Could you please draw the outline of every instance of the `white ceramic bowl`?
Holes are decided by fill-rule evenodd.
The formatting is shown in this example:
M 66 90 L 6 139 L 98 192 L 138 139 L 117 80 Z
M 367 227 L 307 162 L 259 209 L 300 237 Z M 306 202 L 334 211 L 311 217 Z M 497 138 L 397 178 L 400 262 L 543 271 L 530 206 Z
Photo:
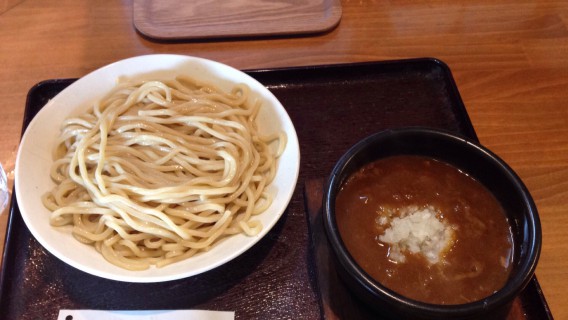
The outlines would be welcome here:
M 34 236 L 49 252 L 70 265 L 85 272 L 108 279 L 131 282 L 156 282 L 174 280 L 198 274 L 219 266 L 235 258 L 259 241 L 277 222 L 287 207 L 295 188 L 298 176 L 300 159 L 298 139 L 293 125 L 283 106 L 268 89 L 247 74 L 226 65 L 205 59 L 187 56 L 158 54 L 135 57 L 110 64 L 87 75 L 72 84 L 44 106 L 27 127 L 19 148 L 15 171 L 15 188 L 19 208 L 26 225 Z M 262 232 L 256 236 L 237 235 L 219 243 L 210 250 L 180 262 L 161 268 L 154 267 L 144 271 L 128 271 L 113 265 L 105 260 L 92 246 L 82 244 L 75 240 L 71 234 L 71 227 L 54 228 L 49 223 L 50 211 L 45 208 L 41 201 L 41 195 L 51 189 L 54 185 L 49 175 L 55 138 L 59 135 L 60 123 L 66 118 L 83 112 L 95 101 L 107 94 L 116 84 L 119 77 L 126 77 L 130 79 L 158 79 L 171 78 L 178 74 L 190 74 L 196 78 L 215 83 L 227 91 L 234 83 L 246 83 L 251 89 L 251 94 L 261 97 L 265 101 L 258 118 L 259 131 L 266 134 L 284 130 L 288 137 L 287 147 L 279 160 L 276 178 L 267 189 L 275 196 L 271 206 L 258 217 L 263 226 Z

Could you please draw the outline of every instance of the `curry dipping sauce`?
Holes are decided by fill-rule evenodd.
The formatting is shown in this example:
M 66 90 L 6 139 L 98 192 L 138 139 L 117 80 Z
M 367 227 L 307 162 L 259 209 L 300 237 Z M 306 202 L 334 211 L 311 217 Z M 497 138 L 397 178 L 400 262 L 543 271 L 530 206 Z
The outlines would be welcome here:
M 349 177 L 338 194 L 336 201 L 336 218 L 341 237 L 351 255 L 364 271 L 386 287 L 412 299 L 433 304 L 460 304 L 480 300 L 500 289 L 506 282 L 510 273 L 513 252 L 512 235 L 504 210 L 494 196 L 480 183 L 451 165 L 424 156 L 393 156 L 367 164 Z

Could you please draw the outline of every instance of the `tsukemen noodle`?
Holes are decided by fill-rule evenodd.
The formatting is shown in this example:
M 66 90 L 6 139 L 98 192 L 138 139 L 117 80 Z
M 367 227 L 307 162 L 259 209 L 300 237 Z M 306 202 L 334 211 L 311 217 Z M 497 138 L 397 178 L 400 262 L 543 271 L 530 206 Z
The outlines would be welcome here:
M 256 121 L 263 102 L 251 95 L 246 85 L 238 84 L 226 92 L 212 84 L 204 83 L 186 76 L 166 81 L 125 82 L 118 85 L 108 96 L 95 103 L 88 112 L 66 120 L 62 126 L 50 175 L 57 185 L 41 199 L 51 213 L 50 222 L 54 227 L 72 225 L 72 233 L 78 241 L 92 245 L 111 263 L 130 270 L 144 270 L 153 265 L 160 267 L 188 258 L 200 252 L 208 250 L 222 239 L 235 234 L 256 235 L 263 227 L 255 217 L 270 206 L 272 199 L 266 188 L 275 176 L 278 157 L 282 154 L 286 144 L 286 136 L 282 133 L 266 136 L 260 135 Z

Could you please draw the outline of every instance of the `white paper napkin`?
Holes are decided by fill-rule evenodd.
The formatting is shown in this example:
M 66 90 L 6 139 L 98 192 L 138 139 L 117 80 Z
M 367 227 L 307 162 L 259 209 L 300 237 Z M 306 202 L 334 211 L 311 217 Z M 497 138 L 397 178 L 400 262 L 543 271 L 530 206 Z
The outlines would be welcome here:
M 234 312 L 199 310 L 164 310 L 142 311 L 114 311 L 92 310 L 68 310 L 62 309 L 59 313 L 57 320 L 142 320 L 234 320 Z

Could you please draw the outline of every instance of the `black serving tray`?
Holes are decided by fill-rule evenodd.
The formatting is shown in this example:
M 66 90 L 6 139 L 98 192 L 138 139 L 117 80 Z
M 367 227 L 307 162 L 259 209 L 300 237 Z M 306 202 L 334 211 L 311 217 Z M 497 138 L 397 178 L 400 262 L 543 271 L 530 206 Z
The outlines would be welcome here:
M 68 266 L 45 250 L 32 236 L 23 222 L 15 196 L 12 200 L 0 279 L 0 319 L 55 319 L 60 309 L 143 310 L 168 309 L 200 309 L 234 311 L 237 319 L 318 319 L 335 317 L 329 311 L 329 294 L 320 290 L 329 287 L 332 280 L 317 274 L 320 252 L 312 240 L 315 234 L 311 225 L 313 211 L 304 203 L 315 198 L 310 192 L 302 193 L 304 184 L 318 187 L 313 181 L 327 177 L 334 164 L 351 145 L 372 133 L 389 128 L 417 125 L 445 129 L 473 139 L 477 138 L 449 69 L 444 63 L 435 59 L 415 59 L 409 60 L 275 69 L 252 70 L 246 71 L 271 90 L 284 105 L 294 124 L 300 141 L 301 163 L 298 186 L 286 211 L 274 228 L 258 243 L 233 261 L 208 272 L 181 280 L 148 284 L 119 282 L 95 277 Z M 28 95 L 23 124 L 24 130 L 36 113 L 52 98 L 74 81 L 75 79 L 46 80 L 31 88 Z M 524 318 L 542 319 L 552 318 L 535 277 L 520 298 Z M 361 307 L 355 302 L 349 306 L 354 310 Z M 343 296 L 350 297 L 349 291 L 343 291 Z M 336 290 L 341 284 L 331 284 Z

